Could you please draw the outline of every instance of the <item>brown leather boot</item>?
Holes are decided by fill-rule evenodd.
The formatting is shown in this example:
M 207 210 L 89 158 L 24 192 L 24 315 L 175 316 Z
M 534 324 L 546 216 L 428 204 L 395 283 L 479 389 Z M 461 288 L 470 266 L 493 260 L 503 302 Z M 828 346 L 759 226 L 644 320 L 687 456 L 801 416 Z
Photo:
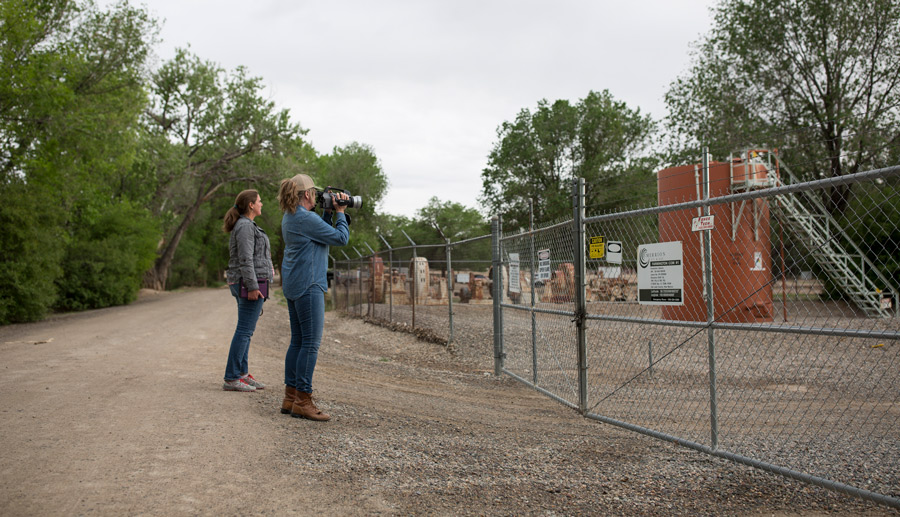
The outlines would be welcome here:
M 324 413 L 317 408 L 312 400 L 310 393 L 297 390 L 295 399 L 291 408 L 291 416 L 298 418 L 305 418 L 316 421 L 326 421 L 330 420 L 330 416 Z
M 282 402 L 281 411 L 282 414 L 290 414 L 293 403 L 296 396 L 296 388 L 285 385 L 285 395 Z

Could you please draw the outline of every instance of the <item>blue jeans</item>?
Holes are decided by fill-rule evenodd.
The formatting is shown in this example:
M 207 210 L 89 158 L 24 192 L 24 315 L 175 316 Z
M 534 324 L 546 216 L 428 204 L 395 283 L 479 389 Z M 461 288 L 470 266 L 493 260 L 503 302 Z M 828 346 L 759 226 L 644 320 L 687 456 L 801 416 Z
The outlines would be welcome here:
M 285 363 L 285 384 L 305 393 L 312 393 L 312 380 L 324 325 L 324 292 L 316 287 L 312 287 L 300 298 L 292 300 L 288 299 L 291 333 L 291 342 L 286 354 Z
M 232 295 L 236 298 L 238 309 L 238 321 L 230 347 L 225 373 L 225 381 L 234 380 L 249 372 L 248 365 L 248 356 L 250 341 L 253 334 L 264 303 L 264 298 L 260 297 L 254 301 L 240 297 L 240 283 L 230 285 Z

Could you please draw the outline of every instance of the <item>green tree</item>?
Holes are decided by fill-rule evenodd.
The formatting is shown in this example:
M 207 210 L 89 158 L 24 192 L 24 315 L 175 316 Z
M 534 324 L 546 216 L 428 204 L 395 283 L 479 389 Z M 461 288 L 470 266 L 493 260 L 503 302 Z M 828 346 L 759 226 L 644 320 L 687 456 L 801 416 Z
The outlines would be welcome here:
M 82 224 L 75 231 L 62 263 L 63 274 L 58 281 L 60 296 L 57 307 L 68 310 L 82 310 L 130 303 L 136 299 L 143 274 L 151 265 L 154 259 L 159 230 L 155 220 L 151 218 L 146 209 L 124 202 L 114 205 L 110 205 L 89 224 Z
M 74 274 L 60 266 L 64 256 L 72 254 L 84 235 L 92 235 L 92 226 L 105 224 L 99 215 L 129 202 L 113 184 L 129 175 L 136 150 L 136 123 L 145 98 L 141 85 L 147 53 L 155 33 L 155 25 L 145 12 L 122 3 L 105 10 L 96 8 L 93 3 L 56 0 L 0 3 L 0 132 L 0 273 L 0 323 L 40 319 L 61 295 L 60 306 L 67 307 L 68 289 L 82 279 L 59 276 Z M 146 214 L 125 208 L 119 212 L 134 219 L 109 227 L 106 239 L 127 238 L 134 226 L 146 224 Z M 109 270 L 108 285 L 125 290 L 112 294 L 113 299 L 126 299 L 137 291 L 127 279 L 133 273 L 126 268 Z M 93 297 L 85 306 L 108 304 Z
M 534 199 L 534 217 L 537 222 L 572 217 L 571 180 L 580 177 L 586 178 L 587 204 L 597 207 L 610 207 L 622 202 L 623 187 L 636 175 L 649 179 L 655 163 L 649 154 L 650 140 L 656 126 L 651 118 L 613 98 L 608 91 L 592 92 L 573 106 L 568 100 L 557 100 L 551 104 L 544 100 L 539 101 L 536 111 L 523 109 L 513 122 L 504 122 L 497 131 L 498 139 L 489 155 L 488 164 L 482 173 L 483 188 L 480 200 L 495 213 L 503 213 L 506 228 L 527 228 L 529 223 L 529 202 Z M 626 196 L 633 203 L 645 200 Z
M 264 98 L 262 79 L 249 77 L 246 69 L 240 67 L 229 74 L 216 65 L 192 55 L 184 50 L 178 50 L 175 57 L 154 73 L 151 80 L 151 104 L 144 117 L 156 169 L 157 189 L 153 209 L 166 223 L 164 240 L 153 268 L 147 274 L 145 284 L 158 290 L 166 287 L 170 268 L 181 240 L 204 204 L 216 198 L 234 196 L 226 187 L 257 188 L 262 184 L 276 183 L 284 175 L 279 169 L 287 153 L 293 149 L 295 139 L 305 131 L 292 123 L 286 110 L 277 110 L 273 102 Z
M 490 225 L 481 213 L 476 210 L 455 202 L 447 201 L 443 202 L 436 196 L 431 198 L 425 206 L 417 211 L 415 222 L 422 228 L 427 228 L 429 233 L 433 233 L 431 240 L 438 239 L 434 242 L 442 242 L 446 239 L 455 242 L 479 236 L 490 234 Z
M 407 235 L 417 246 L 440 245 L 436 247 L 417 247 L 416 252 L 417 256 L 427 258 L 432 268 L 443 270 L 446 258 L 444 245 L 448 239 L 453 243 L 490 234 L 490 225 L 481 213 L 458 203 L 449 201 L 443 202 L 438 197 L 432 197 L 425 206 L 419 209 L 413 218 L 387 214 L 379 215 L 377 233 L 383 237 L 392 248 L 407 248 L 411 246 Z M 491 261 L 491 243 L 489 238 L 481 241 L 454 247 L 452 251 L 452 258 L 457 268 L 471 266 L 470 260 L 480 261 L 480 266 Z M 405 268 L 412 253 L 411 248 L 394 253 L 395 263 Z M 379 238 L 379 246 L 372 246 L 377 250 L 384 251 L 388 249 Z
M 222 231 L 222 221 L 225 213 L 231 206 L 236 195 L 245 188 L 254 188 L 259 192 L 264 206 L 262 215 L 256 218 L 255 222 L 266 231 L 270 239 L 273 263 L 276 268 L 280 267 L 283 254 L 280 226 L 282 215 L 277 202 L 277 193 L 281 178 L 291 177 L 298 173 L 306 173 L 314 176 L 318 166 L 318 155 L 309 143 L 298 136 L 290 141 L 282 143 L 281 151 L 269 159 L 273 164 L 270 168 L 279 172 L 274 180 L 249 185 L 239 182 L 223 187 L 221 196 L 217 196 L 201 207 L 189 228 L 184 234 L 173 259 L 166 287 L 172 289 L 184 286 L 213 286 L 222 284 L 228 263 L 228 249 L 229 235 Z
M 720 157 L 752 145 L 781 148 L 787 163 L 804 177 L 837 176 L 888 164 L 900 139 L 900 4 L 894 0 L 722 0 L 714 9 L 714 28 L 699 42 L 691 69 L 672 84 L 665 98 L 670 113 L 665 124 L 671 137 L 667 158 L 674 163 L 698 160 L 700 144 L 708 141 L 712 153 Z M 833 214 L 844 213 L 850 198 L 850 186 L 833 187 L 824 202 Z
M 373 148 L 369 145 L 353 142 L 345 146 L 333 148 L 331 154 L 320 156 L 317 173 L 311 174 L 320 187 L 332 186 L 349 190 L 353 196 L 359 195 L 363 198 L 362 208 L 347 209 L 346 213 L 350 214 L 352 221 L 348 248 L 357 247 L 362 252 L 368 253 L 368 248 L 362 243 L 366 243 L 376 249 L 379 241 L 375 230 L 377 222 L 377 209 L 388 189 L 388 180 L 377 157 Z
M 475 209 L 466 207 L 459 203 L 448 201 L 442 203 L 438 197 L 432 197 L 426 206 L 418 210 L 410 231 L 417 243 L 427 243 L 444 244 L 448 238 L 451 243 L 490 234 L 490 223 Z M 490 240 L 484 240 L 479 242 L 456 247 L 452 251 L 452 260 L 459 265 L 464 261 L 490 259 Z M 445 260 L 443 248 L 430 248 L 424 250 L 421 255 L 438 264 Z

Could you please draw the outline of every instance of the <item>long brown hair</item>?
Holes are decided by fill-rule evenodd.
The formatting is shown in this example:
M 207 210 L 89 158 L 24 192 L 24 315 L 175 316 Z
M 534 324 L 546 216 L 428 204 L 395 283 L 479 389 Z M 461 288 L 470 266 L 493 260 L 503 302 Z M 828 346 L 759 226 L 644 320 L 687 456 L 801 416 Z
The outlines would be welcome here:
M 299 206 L 302 196 L 308 191 L 302 190 L 296 181 L 299 175 L 292 178 L 288 178 L 281 181 L 278 196 L 279 206 L 283 212 L 295 213 L 297 206 Z M 307 190 L 315 190 L 314 187 Z
M 249 190 L 245 190 L 238 194 L 236 198 L 233 206 L 228 209 L 224 217 L 223 229 L 226 233 L 230 233 L 233 229 L 240 216 L 248 213 L 249 208 L 249 204 L 255 202 L 259 193 L 255 190 Z

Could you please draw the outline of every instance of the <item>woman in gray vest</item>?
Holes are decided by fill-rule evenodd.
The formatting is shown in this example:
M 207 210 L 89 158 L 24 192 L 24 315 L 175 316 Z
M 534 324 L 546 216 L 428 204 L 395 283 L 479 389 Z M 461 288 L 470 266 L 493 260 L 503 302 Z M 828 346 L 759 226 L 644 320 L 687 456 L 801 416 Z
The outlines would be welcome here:
M 265 300 L 268 295 L 268 285 L 274 277 L 269 240 L 266 234 L 254 221 L 255 217 L 261 214 L 262 202 L 256 190 L 245 190 L 238 195 L 233 205 L 224 216 L 224 231 L 230 234 L 227 280 L 238 307 L 238 321 L 230 347 L 225 373 L 223 389 L 227 391 L 251 392 L 264 389 L 265 385 L 258 381 L 249 373 L 248 360 L 249 345 Z

